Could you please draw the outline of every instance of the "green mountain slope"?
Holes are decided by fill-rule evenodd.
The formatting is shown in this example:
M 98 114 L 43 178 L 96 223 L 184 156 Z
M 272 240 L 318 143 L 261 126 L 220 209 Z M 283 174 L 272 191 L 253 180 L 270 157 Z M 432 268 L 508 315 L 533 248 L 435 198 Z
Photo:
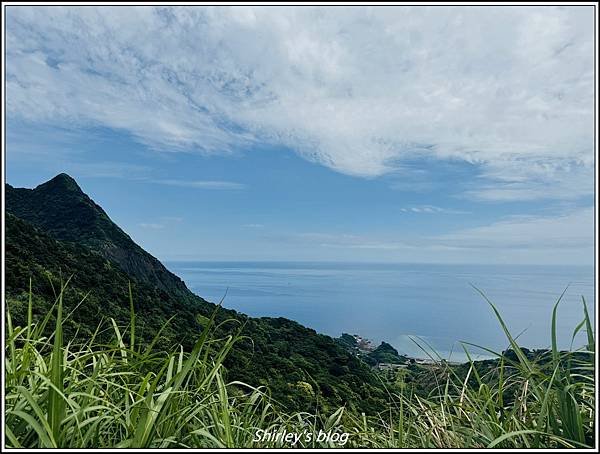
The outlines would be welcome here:
M 201 329 L 195 320 L 196 314 L 201 312 L 208 314 L 213 306 L 206 302 L 201 306 L 190 300 L 174 297 L 164 290 L 128 275 L 116 264 L 90 249 L 80 245 L 56 240 L 40 229 L 10 213 L 6 213 L 6 245 L 5 252 L 6 292 L 11 301 L 11 311 L 17 322 L 24 320 L 29 290 L 29 281 L 31 277 L 32 293 L 36 299 L 34 306 L 34 315 L 44 317 L 54 302 L 54 295 L 59 291 L 61 283 L 71 278 L 65 294 L 66 311 L 73 312 L 66 324 L 65 329 L 68 335 L 90 336 L 101 320 L 110 317 L 120 321 L 129 320 L 129 303 L 128 286 L 130 282 L 135 296 L 135 309 L 138 314 L 140 335 L 149 337 L 163 326 L 168 318 L 174 315 L 176 319 L 163 330 L 162 346 L 168 346 L 175 342 L 191 345 L 195 336 Z
M 121 324 L 127 324 L 129 319 L 128 282 L 132 282 L 136 313 L 142 339 L 149 339 L 174 316 L 162 333 L 160 348 L 174 348 L 179 343 L 188 349 L 202 329 L 202 320 L 211 314 L 216 306 L 191 293 L 181 280 L 135 243 L 130 237 L 111 221 L 107 214 L 85 194 L 70 176 L 62 174 L 32 190 L 6 187 L 6 292 L 16 323 L 23 323 L 30 276 L 32 280 L 37 317 L 45 315 L 53 304 L 54 292 L 51 283 L 58 287 L 61 278 L 72 276 L 65 303 L 68 311 L 73 311 L 65 329 L 70 335 L 89 336 L 101 318 L 111 317 Z M 219 323 L 231 318 L 239 323 L 225 323 L 221 329 L 222 334 L 229 334 L 241 324 L 246 338 L 237 344 L 225 362 L 229 379 L 243 381 L 255 386 L 267 385 L 275 398 L 290 409 L 303 410 L 316 407 L 333 408 L 343 404 L 372 414 L 382 407 L 387 395 L 376 376 L 367 365 L 330 338 L 285 318 L 251 318 L 232 310 L 220 309 L 218 317 Z
M 7 211 L 45 231 L 57 240 L 72 242 L 87 246 L 104 257 L 115 262 L 130 275 L 142 280 L 146 280 L 173 294 L 184 294 L 188 291 L 183 281 L 169 271 L 155 258 L 138 246 L 125 232 L 112 222 L 104 210 L 86 195 L 80 188 L 74 179 L 63 173 L 34 189 L 16 188 L 7 185 L 6 194 L 6 207 Z

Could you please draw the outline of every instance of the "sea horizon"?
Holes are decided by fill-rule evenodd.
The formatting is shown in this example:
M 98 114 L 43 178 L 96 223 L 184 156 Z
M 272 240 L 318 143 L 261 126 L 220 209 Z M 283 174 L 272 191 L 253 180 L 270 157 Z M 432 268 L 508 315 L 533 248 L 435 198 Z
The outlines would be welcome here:
M 564 267 L 587 268 L 594 268 L 595 264 L 545 263 L 500 263 L 478 262 L 431 262 L 425 261 L 421 262 L 417 261 L 377 261 L 367 260 L 363 261 L 357 260 L 321 260 L 317 259 L 313 260 L 281 260 L 259 259 L 243 259 L 239 260 L 229 259 L 215 259 L 191 258 L 187 259 L 175 258 L 165 258 L 157 257 L 163 264 L 194 263 L 219 264 L 253 264 L 255 263 L 276 265 L 281 264 L 301 264 L 344 265 L 352 266 L 369 265 L 392 266 L 396 265 L 401 266 L 413 265 L 452 266 L 510 266 L 536 267 L 540 266 L 547 267 Z
M 438 355 L 452 361 L 465 361 L 460 341 L 471 342 L 499 352 L 509 347 L 490 307 L 471 285 L 475 285 L 492 300 L 506 320 L 513 335 L 519 337 L 521 346 L 532 349 L 550 347 L 550 317 L 553 305 L 566 288 L 565 296 L 559 307 L 558 333 L 560 348 L 569 348 L 572 330 L 583 317 L 582 295 L 585 299 L 592 315 L 595 309 L 594 266 L 578 265 L 437 264 L 313 261 L 222 261 L 179 260 L 164 262 L 167 267 L 186 282 L 193 292 L 212 302 L 219 302 L 223 297 L 223 306 L 255 317 L 284 317 L 298 322 L 323 334 L 338 337 L 344 332 L 363 336 L 377 342 L 386 341 L 401 353 L 416 358 Z M 469 348 L 473 357 L 483 359 L 491 356 L 481 349 Z M 583 343 L 583 337 L 578 336 L 574 341 Z

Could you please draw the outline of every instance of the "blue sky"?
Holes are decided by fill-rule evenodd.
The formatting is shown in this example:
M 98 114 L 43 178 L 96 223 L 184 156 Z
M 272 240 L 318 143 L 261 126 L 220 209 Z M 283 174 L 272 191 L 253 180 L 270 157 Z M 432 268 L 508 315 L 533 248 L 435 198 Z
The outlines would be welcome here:
M 142 246 L 163 260 L 323 260 L 395 262 L 592 264 L 593 257 L 594 132 L 593 127 L 593 8 L 348 8 L 335 10 L 324 8 L 79 8 L 7 7 L 6 30 L 7 182 L 31 188 L 60 172 L 70 173 L 96 202 Z

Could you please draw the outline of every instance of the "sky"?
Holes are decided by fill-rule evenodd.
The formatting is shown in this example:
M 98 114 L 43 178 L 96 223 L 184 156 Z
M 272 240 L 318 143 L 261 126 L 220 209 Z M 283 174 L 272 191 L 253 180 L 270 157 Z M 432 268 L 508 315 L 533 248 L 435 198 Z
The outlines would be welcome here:
M 67 172 L 140 245 L 162 260 L 270 260 L 589 265 L 593 263 L 594 207 L 594 11 L 592 7 L 284 7 L 69 7 L 7 6 L 6 11 L 6 181 L 16 187 L 34 187 L 61 172 Z

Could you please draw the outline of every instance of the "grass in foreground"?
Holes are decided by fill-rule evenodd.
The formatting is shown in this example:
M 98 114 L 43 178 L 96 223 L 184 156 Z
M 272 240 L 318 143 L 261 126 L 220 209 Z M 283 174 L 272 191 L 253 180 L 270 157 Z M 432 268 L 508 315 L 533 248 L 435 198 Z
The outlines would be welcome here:
M 487 447 L 494 448 L 594 447 L 594 334 L 584 300 L 584 317 L 573 333 L 573 338 L 583 329 L 587 335 L 587 346 L 576 353 L 558 351 L 556 335 L 557 302 L 553 310 L 551 332 L 552 350 L 543 359 L 531 360 L 520 349 L 494 305 L 489 302 L 517 359 L 485 349 L 499 358 L 493 367 L 483 370 L 471 360 L 464 375 L 442 362 L 431 370 L 439 384 L 427 396 L 417 395 L 409 389 L 390 388 L 389 406 L 375 416 L 355 415 L 341 408 L 331 414 L 287 413 L 269 397 L 267 389 L 224 380 L 223 360 L 241 334 L 241 329 L 226 338 L 216 339 L 214 316 L 201 333 L 192 351 L 163 352 L 136 342 L 133 300 L 130 290 L 131 314 L 129 327 L 119 327 L 112 318 L 87 341 L 64 341 L 62 330 L 64 319 L 62 301 L 66 283 L 61 289 L 53 307 L 56 318 L 55 329 L 50 337 L 43 336 L 51 314 L 41 321 L 33 321 L 30 297 L 26 327 L 13 326 L 7 307 L 5 365 L 6 447 L 57 448 L 292 447 L 340 447 L 345 439 L 344 447 L 392 448 L 396 447 L 433 448 Z M 296 444 L 257 437 L 258 429 L 273 434 L 285 431 L 302 435 Z M 103 344 L 95 339 L 105 328 L 113 331 L 113 343 Z M 318 440 L 319 431 L 339 435 Z

